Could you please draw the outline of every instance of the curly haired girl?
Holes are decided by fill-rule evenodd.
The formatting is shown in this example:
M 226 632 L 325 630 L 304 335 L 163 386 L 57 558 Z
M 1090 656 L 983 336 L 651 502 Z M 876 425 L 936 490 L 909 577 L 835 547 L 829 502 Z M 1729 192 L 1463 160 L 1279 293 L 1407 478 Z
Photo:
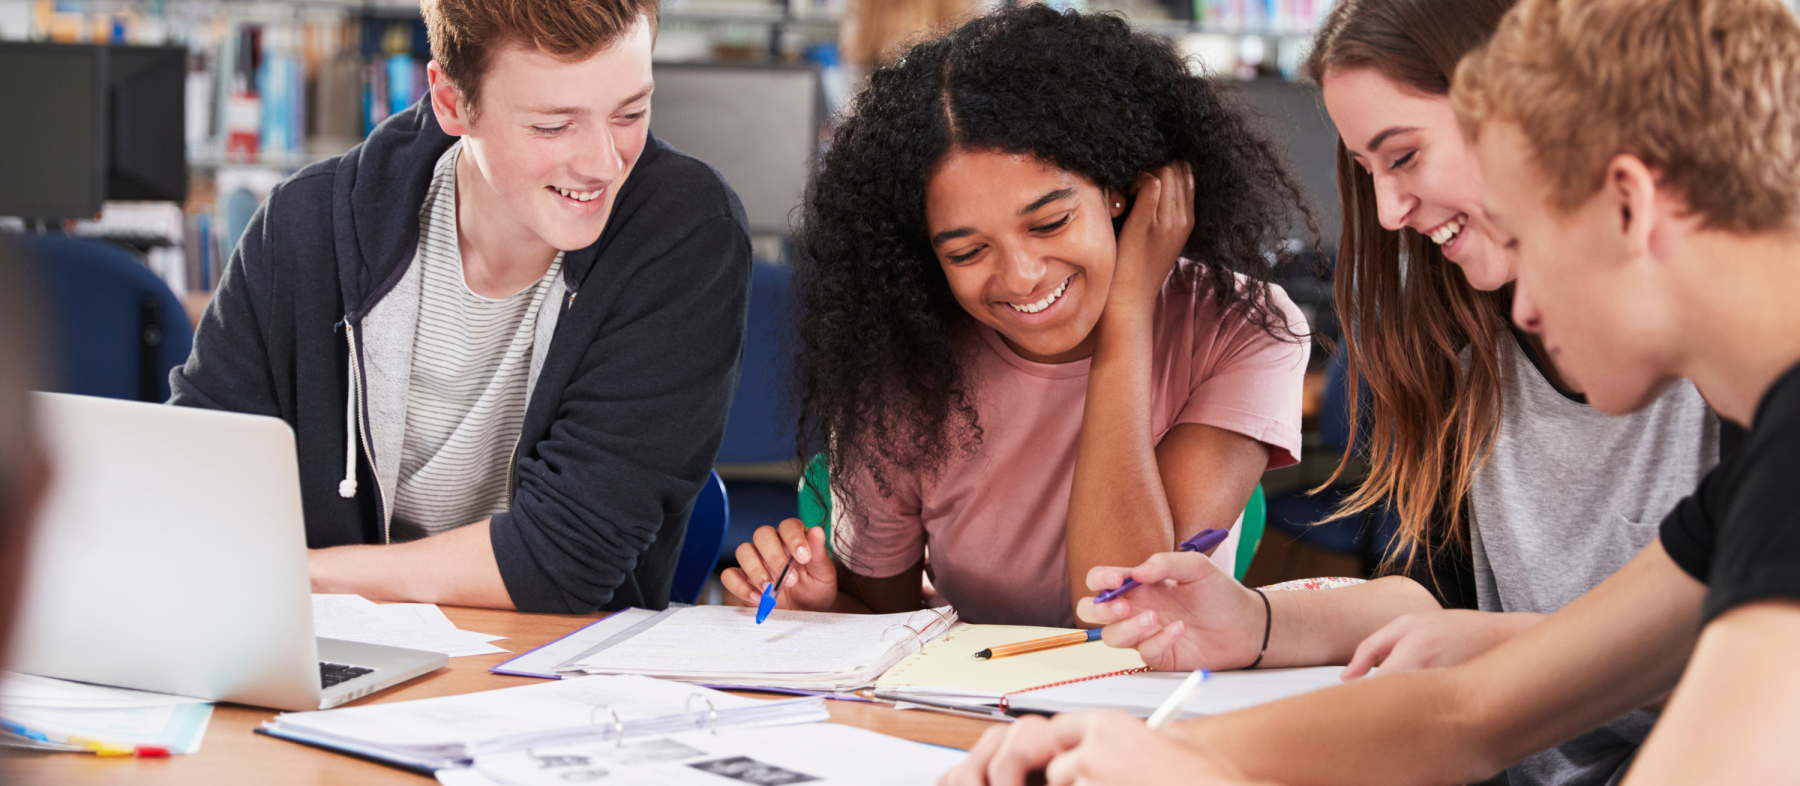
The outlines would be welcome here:
M 782 608 L 877 612 L 919 609 L 928 547 L 933 584 L 969 621 L 1070 626 L 1091 566 L 1135 563 L 1207 528 L 1232 530 L 1263 470 L 1298 460 L 1301 383 L 1308 355 L 1305 321 L 1269 276 L 1287 254 L 1286 232 L 1304 210 L 1300 191 L 1225 87 L 1191 73 L 1168 41 L 1133 32 L 1123 19 L 1028 6 L 975 19 L 876 71 L 836 134 L 809 188 L 797 244 L 798 353 L 795 364 L 802 444 L 826 445 L 834 506 L 830 556 L 824 531 L 808 533 L 797 519 L 759 530 L 723 580 L 736 599 L 752 604 L 792 556 L 794 568 L 778 596 Z M 1214 553 L 1229 564 L 1235 537 Z

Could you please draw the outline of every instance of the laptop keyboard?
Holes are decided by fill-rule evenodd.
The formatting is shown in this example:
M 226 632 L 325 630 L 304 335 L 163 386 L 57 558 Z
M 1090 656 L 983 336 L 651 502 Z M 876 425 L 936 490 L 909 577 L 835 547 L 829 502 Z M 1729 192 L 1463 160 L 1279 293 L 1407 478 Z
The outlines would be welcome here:
M 320 662 L 322 689 L 327 689 L 360 676 L 372 673 L 374 669 L 327 662 Z

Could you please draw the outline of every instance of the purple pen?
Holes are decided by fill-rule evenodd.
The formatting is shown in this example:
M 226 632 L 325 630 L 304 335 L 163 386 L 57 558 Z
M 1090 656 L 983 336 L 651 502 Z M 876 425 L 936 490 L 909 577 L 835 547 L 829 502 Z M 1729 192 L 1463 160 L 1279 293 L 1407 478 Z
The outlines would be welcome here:
M 1229 535 L 1229 531 L 1224 529 L 1204 529 L 1188 540 L 1180 544 L 1175 550 L 1179 552 L 1205 552 L 1221 544 Z M 1123 584 L 1116 588 L 1102 592 L 1095 599 L 1095 603 L 1106 603 L 1141 585 L 1136 580 L 1128 578 Z

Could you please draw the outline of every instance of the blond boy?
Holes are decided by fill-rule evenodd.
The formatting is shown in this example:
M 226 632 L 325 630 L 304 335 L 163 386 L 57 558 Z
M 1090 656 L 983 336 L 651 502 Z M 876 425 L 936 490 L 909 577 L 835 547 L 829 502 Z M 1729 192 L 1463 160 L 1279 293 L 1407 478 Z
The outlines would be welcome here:
M 649 132 L 654 85 L 651 58 L 659 10 L 656 0 L 425 0 L 422 9 L 433 47 L 427 99 L 387 120 L 348 154 L 307 167 L 276 188 L 248 228 L 196 333 L 192 356 L 172 376 L 173 404 L 283 417 L 295 429 L 314 591 L 559 614 L 667 605 L 687 518 L 719 447 L 741 357 L 751 259 L 743 206 L 714 169 L 656 140 Z

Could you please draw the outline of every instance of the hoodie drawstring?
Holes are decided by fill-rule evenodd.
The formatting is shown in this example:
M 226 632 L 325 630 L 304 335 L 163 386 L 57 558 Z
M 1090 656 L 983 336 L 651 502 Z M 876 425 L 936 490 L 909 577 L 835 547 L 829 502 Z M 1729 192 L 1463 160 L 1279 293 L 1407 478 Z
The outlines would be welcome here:
M 357 421 L 356 416 L 357 399 L 356 394 L 357 383 L 356 368 L 357 362 L 353 339 L 348 339 L 350 343 L 347 403 L 346 408 L 346 437 L 345 476 L 337 489 L 341 498 L 353 498 L 357 493 L 356 468 Z M 346 323 L 346 335 L 349 336 L 349 328 Z

